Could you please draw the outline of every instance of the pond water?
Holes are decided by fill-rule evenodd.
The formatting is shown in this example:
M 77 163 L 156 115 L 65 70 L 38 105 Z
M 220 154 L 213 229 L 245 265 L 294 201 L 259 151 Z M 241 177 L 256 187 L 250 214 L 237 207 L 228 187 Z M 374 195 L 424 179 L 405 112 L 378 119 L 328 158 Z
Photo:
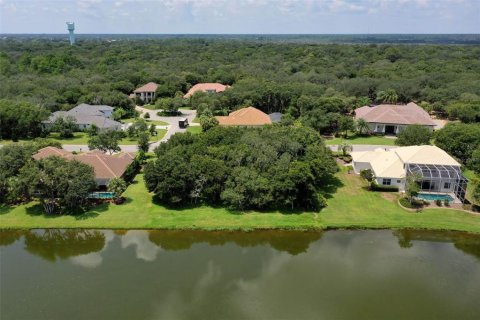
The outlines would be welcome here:
M 57 230 L 36 230 L 32 231 L 0 231 L 0 319 L 103 319 L 354 319 L 480 319 L 480 235 L 413 231 L 331 231 L 320 233 L 282 232 L 212 232 Z

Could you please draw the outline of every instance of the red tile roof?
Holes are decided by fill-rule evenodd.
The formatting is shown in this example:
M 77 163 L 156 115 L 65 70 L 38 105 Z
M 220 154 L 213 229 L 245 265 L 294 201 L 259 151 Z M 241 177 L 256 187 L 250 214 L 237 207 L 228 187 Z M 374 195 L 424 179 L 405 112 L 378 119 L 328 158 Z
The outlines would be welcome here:
M 140 87 L 135 90 L 134 89 L 134 93 L 149 92 L 154 92 L 157 90 L 158 86 L 159 85 L 153 82 L 150 82 Z
M 212 91 L 216 92 L 216 93 L 225 91 L 226 89 L 230 87 L 231 86 L 221 84 L 219 83 L 198 83 L 200 84 L 196 84 L 184 95 L 184 99 L 185 98 L 191 97 L 194 93 L 201 91 L 202 92 Z
M 33 157 L 36 161 L 50 156 L 58 156 L 70 160 L 75 160 L 89 165 L 94 168 L 95 176 L 96 179 L 111 179 L 117 177 L 121 177 L 125 172 L 128 166 L 132 163 L 135 156 L 131 153 L 122 153 L 114 155 L 109 155 L 105 154 L 100 151 L 95 151 L 79 154 L 73 154 L 64 150 L 53 147 L 47 147 L 39 150 Z
M 265 125 L 272 124 L 270 117 L 262 111 L 257 109 L 253 107 L 246 107 L 248 108 L 243 108 L 230 113 L 229 116 L 220 116 L 214 117 L 219 121 L 219 125 L 224 126 L 260 126 Z
M 370 123 L 375 123 L 398 124 L 409 125 L 416 124 L 430 126 L 434 126 L 436 125 L 432 120 L 427 112 L 416 104 L 412 102 L 405 105 L 395 105 L 383 104 L 372 107 L 366 106 L 356 109 L 355 111 L 356 119 L 361 118 Z

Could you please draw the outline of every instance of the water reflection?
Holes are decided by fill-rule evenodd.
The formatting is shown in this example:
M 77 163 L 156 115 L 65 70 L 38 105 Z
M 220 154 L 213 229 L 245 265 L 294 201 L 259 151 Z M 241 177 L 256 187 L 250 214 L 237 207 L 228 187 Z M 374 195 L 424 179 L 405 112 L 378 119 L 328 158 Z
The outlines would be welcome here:
M 183 250 L 191 248 L 192 245 L 200 243 L 206 243 L 213 246 L 222 245 L 232 242 L 241 247 L 252 247 L 260 245 L 268 245 L 278 251 L 286 252 L 292 255 L 296 255 L 307 251 L 311 243 L 320 239 L 323 233 L 319 232 L 278 231 L 274 231 L 236 232 L 219 232 L 197 231 L 163 231 L 158 230 L 149 232 L 149 239 L 154 243 L 166 250 Z
M 452 242 L 455 247 L 465 253 L 480 259 L 480 236 L 478 235 L 460 232 L 435 231 L 419 230 L 409 230 L 397 230 L 392 233 L 398 238 L 398 243 L 401 248 L 409 248 L 413 247 L 413 241 L 439 242 Z
M 241 247 L 253 247 L 261 245 L 267 245 L 278 251 L 286 252 L 293 256 L 306 251 L 311 243 L 321 238 L 322 232 L 272 231 L 240 232 L 177 231 L 159 230 L 150 231 L 144 230 L 113 230 L 48 229 L 44 230 L 0 231 L 0 245 L 10 245 L 24 237 L 25 250 L 32 254 L 53 262 L 59 259 L 69 259 L 76 264 L 90 268 L 99 266 L 102 262 L 101 254 L 115 237 L 115 235 L 119 236 L 122 248 L 134 247 L 137 258 L 147 261 L 154 261 L 161 250 L 171 251 L 184 250 L 190 249 L 195 244 L 204 243 L 214 246 L 222 246 L 228 243 L 233 243 Z
M 0 288 L 3 294 L 0 300 L 0 319 L 6 319 L 116 319 L 320 319 L 480 319 L 478 300 L 480 293 L 480 261 L 475 253 L 480 243 L 480 237 L 458 233 L 413 232 L 409 230 L 393 231 L 331 231 L 322 233 L 278 232 L 267 231 L 247 233 L 228 232 L 128 231 L 106 231 L 78 230 L 79 235 L 72 235 L 72 230 L 0 232 L 4 246 L 1 251 Z M 52 253 L 29 249 L 33 242 L 36 249 L 42 242 L 48 248 L 52 242 Z M 78 247 L 69 252 L 67 246 Z M 463 248 L 467 254 L 460 253 L 459 248 Z

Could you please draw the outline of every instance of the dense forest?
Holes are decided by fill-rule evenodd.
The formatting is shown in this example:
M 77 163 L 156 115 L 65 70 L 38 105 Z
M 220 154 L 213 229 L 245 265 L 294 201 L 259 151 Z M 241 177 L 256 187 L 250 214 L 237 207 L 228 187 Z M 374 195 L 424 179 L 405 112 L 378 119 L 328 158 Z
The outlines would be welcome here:
M 466 122 L 480 122 L 480 46 L 401 45 L 307 44 L 285 42 L 214 39 L 151 39 L 120 41 L 85 40 L 72 47 L 63 42 L 40 39 L 8 38 L 0 41 L 0 95 L 2 103 L 1 121 L 12 126 L 38 127 L 31 115 L 28 120 L 20 119 L 23 114 L 12 115 L 12 109 L 37 106 L 49 112 L 69 109 L 81 102 L 111 105 L 119 109 L 119 116 L 132 117 L 134 104 L 127 96 L 133 89 L 150 81 L 159 83 L 157 104 L 165 109 L 170 105 L 196 108 L 200 114 L 221 115 L 243 106 L 252 105 L 266 112 L 280 112 L 289 114 L 288 119 L 300 118 L 302 123 L 315 129 L 322 134 L 333 134 L 350 129 L 353 125 L 348 116 L 355 107 L 378 102 L 408 103 L 413 100 L 431 112 Z M 223 94 L 213 95 L 198 94 L 186 101 L 181 98 L 190 87 L 199 82 L 219 82 L 233 86 Z M 38 136 L 38 129 L 18 130 L 29 137 Z M 39 110 L 34 109 L 39 119 L 47 115 Z M 3 132 L 4 138 L 14 133 Z
M 106 42 L 102 41 L 83 41 L 73 47 L 59 41 L 7 39 L 0 41 L 0 98 L 26 101 L 46 107 L 51 111 L 70 108 L 80 102 L 104 103 L 129 109 L 127 96 L 135 87 L 151 81 L 161 84 L 161 95 L 174 97 L 177 92 L 186 92 L 190 86 L 198 82 L 219 82 L 234 85 L 230 92 L 216 99 L 214 109 L 224 112 L 246 104 L 252 104 L 268 111 L 285 111 L 289 108 L 300 109 L 299 98 L 334 97 L 341 99 L 345 106 L 350 108 L 363 103 L 377 101 L 377 93 L 391 89 L 396 92 L 399 102 L 424 101 L 432 108 L 440 111 L 446 109 L 450 104 L 479 102 L 480 96 L 480 46 L 396 45 L 352 45 L 340 44 L 318 45 L 305 44 L 194 39 L 173 39 Z

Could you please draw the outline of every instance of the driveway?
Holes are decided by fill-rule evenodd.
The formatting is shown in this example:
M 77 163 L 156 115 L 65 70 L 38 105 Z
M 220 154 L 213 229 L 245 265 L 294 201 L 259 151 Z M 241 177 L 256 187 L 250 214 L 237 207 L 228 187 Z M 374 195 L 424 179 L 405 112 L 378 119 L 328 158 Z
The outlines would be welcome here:
M 172 135 L 179 132 L 186 132 L 186 129 L 180 128 L 178 123 L 181 118 L 187 118 L 189 123 L 192 123 L 197 114 L 196 110 L 190 110 L 182 109 L 178 110 L 183 114 L 180 116 L 168 117 L 162 116 L 158 116 L 157 112 L 162 110 L 150 110 L 136 105 L 136 110 L 142 113 L 142 118 L 144 113 L 149 113 L 150 117 L 149 119 L 152 120 L 162 121 L 168 123 L 168 127 L 167 132 L 160 142 L 152 143 L 150 146 L 150 151 L 153 151 L 161 142 L 165 142 L 169 140 Z

